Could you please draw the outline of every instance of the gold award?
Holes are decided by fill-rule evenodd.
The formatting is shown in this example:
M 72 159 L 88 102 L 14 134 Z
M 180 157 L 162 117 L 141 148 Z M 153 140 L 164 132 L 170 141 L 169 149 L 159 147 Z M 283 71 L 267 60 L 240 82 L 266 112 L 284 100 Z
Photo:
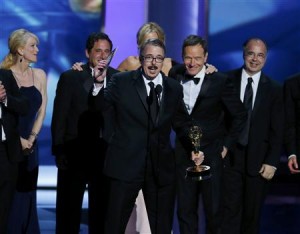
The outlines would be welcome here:
M 186 178 L 191 179 L 197 181 L 205 180 L 211 178 L 210 167 L 206 165 L 194 165 L 196 166 L 188 167 L 186 170 Z M 200 143 L 202 136 L 202 131 L 200 127 L 196 125 L 193 125 L 189 130 L 189 137 L 192 143 L 194 150 L 193 148 L 194 153 L 199 153 L 200 149 Z

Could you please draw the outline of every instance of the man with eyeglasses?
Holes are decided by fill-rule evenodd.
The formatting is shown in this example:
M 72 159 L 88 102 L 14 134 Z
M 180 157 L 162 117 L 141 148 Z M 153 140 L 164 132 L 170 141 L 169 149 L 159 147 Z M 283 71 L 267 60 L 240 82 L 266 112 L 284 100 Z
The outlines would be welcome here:
M 139 58 L 142 66 L 136 70 L 119 73 L 113 76 L 105 92 L 106 108 L 108 112 L 106 118 L 113 119 L 115 128 L 108 148 L 104 170 L 105 174 L 110 177 L 110 189 L 105 234 L 116 234 L 125 233 L 125 229 L 140 189 L 143 191 L 147 212 L 152 233 L 171 233 L 174 209 L 175 191 L 175 163 L 170 138 L 171 127 L 175 129 L 180 136 L 185 137 L 184 128 L 189 122 L 188 116 L 184 110 L 182 87 L 179 83 L 165 76 L 161 71 L 165 54 L 165 46 L 163 42 L 157 39 L 149 39 L 140 47 Z M 192 155 L 197 163 L 201 162 L 201 154 L 199 155 Z
M 238 142 L 233 150 L 227 155 L 224 171 L 224 196 L 223 206 L 224 210 L 223 217 L 222 233 L 241 234 L 255 234 L 260 232 L 259 226 L 262 206 L 271 180 L 275 174 L 280 158 L 282 145 L 284 122 L 283 90 L 281 86 L 276 82 L 270 79 L 262 70 L 266 62 L 267 56 L 267 45 L 261 38 L 249 38 L 243 45 L 243 53 L 244 65 L 240 68 L 228 72 L 229 75 L 234 78 L 234 85 L 236 89 L 240 91 L 238 95 L 247 110 L 248 118 L 246 126 L 241 133 Z
M 212 177 L 203 181 L 193 181 L 185 177 L 186 175 L 186 168 L 194 166 L 194 162 L 188 157 L 186 150 L 187 146 L 176 139 L 176 146 L 175 151 L 177 176 L 176 174 L 177 196 L 177 215 L 181 234 L 198 234 L 200 228 L 198 224 L 198 219 L 199 195 L 201 192 L 202 196 L 206 219 L 206 227 L 207 233 L 218 233 L 221 225 L 220 207 L 221 193 L 221 184 L 223 164 L 223 160 L 236 141 L 239 133 L 243 127 L 246 119 L 246 114 L 241 102 L 237 96 L 236 91 L 233 87 L 232 82 L 227 76 L 218 72 L 210 74 L 206 74 L 207 69 L 205 65 L 208 57 L 207 42 L 202 38 L 196 35 L 190 35 L 184 41 L 182 47 L 182 52 L 183 64 L 172 68 L 168 74 L 175 79 L 183 86 L 186 111 L 196 125 L 200 126 L 202 130 L 202 136 L 200 145 L 200 149 L 204 154 L 204 160 L 203 164 L 210 166 Z M 227 130 L 225 120 L 232 119 L 232 126 Z

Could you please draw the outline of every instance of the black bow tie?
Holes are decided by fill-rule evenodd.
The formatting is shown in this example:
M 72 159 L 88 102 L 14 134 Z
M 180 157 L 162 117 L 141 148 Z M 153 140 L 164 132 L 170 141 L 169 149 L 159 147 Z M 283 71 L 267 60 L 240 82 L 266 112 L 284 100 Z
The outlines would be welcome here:
M 185 80 L 188 81 L 193 80 L 195 85 L 197 85 L 199 83 L 200 79 L 200 78 L 189 75 L 186 74 L 185 76 Z

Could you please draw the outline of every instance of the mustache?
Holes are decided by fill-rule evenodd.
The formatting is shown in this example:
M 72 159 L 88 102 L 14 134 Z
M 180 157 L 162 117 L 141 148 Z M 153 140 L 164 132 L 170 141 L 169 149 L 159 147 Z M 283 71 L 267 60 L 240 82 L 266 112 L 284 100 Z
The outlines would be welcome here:
M 157 69 L 159 68 L 155 65 L 150 65 L 152 66 L 148 66 L 148 69 Z

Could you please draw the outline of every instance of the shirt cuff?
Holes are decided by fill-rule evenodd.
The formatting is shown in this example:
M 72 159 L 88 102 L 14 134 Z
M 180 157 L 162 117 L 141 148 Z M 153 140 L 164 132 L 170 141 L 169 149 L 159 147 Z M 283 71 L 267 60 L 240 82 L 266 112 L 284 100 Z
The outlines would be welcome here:
M 289 159 L 293 157 L 297 157 L 296 156 L 295 154 L 291 154 L 288 158 Z

